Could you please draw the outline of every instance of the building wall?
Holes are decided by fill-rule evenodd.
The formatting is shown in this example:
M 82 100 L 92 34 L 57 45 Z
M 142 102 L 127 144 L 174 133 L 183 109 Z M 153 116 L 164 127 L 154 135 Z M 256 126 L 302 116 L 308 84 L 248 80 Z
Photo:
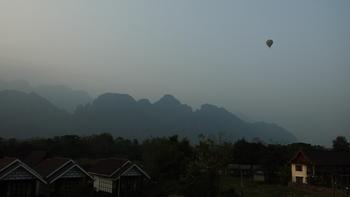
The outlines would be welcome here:
M 32 197 L 36 196 L 35 189 L 36 185 L 36 180 L 32 179 L 34 180 L 14 180 L 0 181 L 0 196 L 2 197 L 6 197 L 21 196 Z
M 47 185 L 47 184 L 42 183 L 38 181 L 37 184 L 37 190 L 39 195 L 45 196 L 49 196 L 50 194 L 50 189 Z
M 108 178 L 105 178 L 97 176 L 93 176 L 94 180 L 94 181 L 93 185 L 96 191 L 101 191 L 109 193 L 113 193 L 113 180 Z
M 37 189 L 39 181 L 26 169 L 24 167 L 20 166 L 13 171 L 11 172 L 0 180 L 0 195 L 1 197 L 5 196 L 34 196 L 38 195 L 38 191 Z
M 263 173 L 255 173 L 253 177 L 253 180 L 259 182 L 264 182 L 265 181 L 265 177 Z
M 291 164 L 291 170 L 292 178 L 292 182 L 295 183 L 297 182 L 297 177 L 302 177 L 303 179 L 303 184 L 307 184 L 307 166 L 305 165 L 299 164 L 302 165 L 302 171 L 297 171 L 296 168 L 296 164 Z

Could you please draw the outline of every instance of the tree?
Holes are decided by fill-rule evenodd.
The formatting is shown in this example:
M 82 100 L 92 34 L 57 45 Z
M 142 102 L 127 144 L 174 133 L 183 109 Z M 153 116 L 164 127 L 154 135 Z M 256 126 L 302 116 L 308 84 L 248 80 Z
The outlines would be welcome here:
M 339 136 L 334 140 L 333 141 L 333 150 L 338 151 L 350 151 L 350 145 L 347 140 L 344 136 Z
M 248 142 L 244 139 L 242 139 L 235 142 L 233 150 L 233 162 L 237 164 L 259 164 L 261 159 L 264 157 L 264 152 L 266 148 L 262 143 L 252 143 Z
M 100 133 L 102 134 L 93 135 L 89 137 L 88 142 L 89 146 L 91 149 L 91 153 L 96 157 L 110 157 L 113 155 L 113 151 L 114 139 L 112 135 L 108 133 Z
M 172 136 L 168 138 L 165 137 L 148 139 L 144 141 L 142 145 L 142 158 L 144 162 L 146 168 L 152 177 L 158 177 L 159 181 L 164 178 L 169 179 L 178 179 L 182 172 L 184 172 L 189 161 L 192 160 L 192 149 L 190 145 L 188 140 L 184 138 L 180 141 L 177 136 Z
M 185 180 L 185 184 L 187 188 L 185 190 L 185 196 L 191 196 L 214 197 L 219 196 L 221 188 L 220 185 L 220 176 L 221 172 L 225 169 L 229 155 L 231 147 L 227 144 L 219 145 L 212 140 L 201 135 L 199 144 L 194 147 L 194 151 L 195 155 L 194 159 L 188 164 L 186 172 Z

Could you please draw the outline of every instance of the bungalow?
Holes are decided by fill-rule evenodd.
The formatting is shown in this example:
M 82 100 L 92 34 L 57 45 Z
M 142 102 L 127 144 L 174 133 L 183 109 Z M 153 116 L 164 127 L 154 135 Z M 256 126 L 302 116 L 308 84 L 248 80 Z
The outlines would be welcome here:
M 292 183 L 303 184 L 317 185 L 324 186 L 329 186 L 346 187 L 350 185 L 350 152 L 320 151 L 298 151 L 290 161 L 291 167 Z
M 124 159 L 111 158 L 109 159 L 103 159 L 99 160 L 90 168 L 89 173 L 93 176 L 94 180 L 93 185 L 96 191 L 100 192 L 99 191 L 111 194 L 111 195 L 119 197 L 130 196 L 137 196 L 137 192 L 142 188 L 145 181 L 150 179 L 150 177 L 141 167 L 134 163 L 128 160 Z
M 72 159 L 55 157 L 53 158 L 49 158 L 42 161 L 33 168 L 43 177 L 47 184 L 41 184 L 39 187 L 39 194 L 47 196 L 63 196 L 67 197 L 72 196 L 81 196 L 81 194 L 89 192 L 89 188 L 92 192 L 92 186 L 90 185 L 90 181 L 92 184 L 92 177 L 82 168 L 75 162 Z
M 0 158 L 0 193 L 2 197 L 10 197 L 14 196 L 19 197 L 33 197 L 39 195 L 39 184 L 46 184 L 46 182 L 39 174 L 17 158 L 3 157 L 5 158 Z
M 229 164 L 227 168 L 228 174 L 232 175 L 230 176 L 240 177 L 244 177 L 250 179 L 254 181 L 260 182 L 264 182 L 265 180 L 265 176 L 261 165 L 251 164 Z

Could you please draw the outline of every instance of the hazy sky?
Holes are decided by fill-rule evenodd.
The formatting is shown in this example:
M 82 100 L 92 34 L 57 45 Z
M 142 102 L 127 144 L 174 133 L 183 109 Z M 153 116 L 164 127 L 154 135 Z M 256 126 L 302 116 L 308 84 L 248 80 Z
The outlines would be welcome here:
M 274 122 L 286 128 L 296 135 L 301 141 L 328 144 L 338 135 L 350 137 L 350 0 L 344 0 L 201 0 L 127 0 L 123 1 L 111 0 L 73 0 L 39 1 L 0 0 L 0 79 L 7 80 L 25 79 L 35 84 L 65 84 L 78 89 L 84 89 L 95 95 L 107 91 L 128 93 L 137 98 L 147 97 L 154 101 L 166 93 L 173 94 L 183 102 L 196 107 L 204 103 L 213 103 L 235 112 L 244 114 L 252 119 Z M 270 38 L 276 42 L 271 49 L 266 47 L 265 41 Z

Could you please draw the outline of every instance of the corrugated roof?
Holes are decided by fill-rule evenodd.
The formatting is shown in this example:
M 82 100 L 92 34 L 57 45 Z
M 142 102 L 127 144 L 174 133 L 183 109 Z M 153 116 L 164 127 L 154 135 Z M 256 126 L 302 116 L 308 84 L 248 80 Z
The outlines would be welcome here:
M 39 163 L 47 158 L 48 154 L 46 151 L 33 151 L 27 155 L 23 160 L 25 163 L 32 167 L 33 167 L 39 164 Z
M 41 182 L 46 183 L 44 179 L 43 180 L 39 173 L 28 166 L 27 165 L 16 158 L 12 158 L 6 157 L 0 159 L 0 177 L 1 177 L 10 172 L 18 167 L 22 167 L 23 168 L 35 177 L 41 181 Z M 17 162 L 14 162 L 15 161 Z M 14 164 L 11 164 L 12 163 Z
M 97 161 L 89 170 L 89 172 L 106 176 L 112 176 L 114 172 L 115 174 L 119 168 L 120 169 L 124 166 L 130 161 L 126 159 L 113 158 L 110 158 L 106 159 L 102 159 Z
M 20 165 L 18 162 L 13 163 L 15 164 L 10 165 L 10 166 L 5 168 L 2 170 L 0 170 L 0 177 L 4 176 L 3 175 L 16 168 Z
M 8 157 L 2 157 L 4 158 L 0 158 L 0 171 L 5 170 L 2 168 L 4 168 L 14 161 L 16 160 L 16 158 Z
M 62 158 L 56 157 L 58 158 L 53 158 L 47 159 L 39 163 L 35 168 L 36 171 L 39 172 L 42 177 L 46 177 L 56 170 L 61 167 L 71 159 L 66 158 Z
M 67 170 L 73 166 L 77 165 L 72 162 L 71 162 L 69 163 L 58 170 L 54 173 L 48 177 L 47 176 L 47 180 L 50 184 L 51 181 L 57 177 L 63 175 L 61 174 L 67 171 Z

